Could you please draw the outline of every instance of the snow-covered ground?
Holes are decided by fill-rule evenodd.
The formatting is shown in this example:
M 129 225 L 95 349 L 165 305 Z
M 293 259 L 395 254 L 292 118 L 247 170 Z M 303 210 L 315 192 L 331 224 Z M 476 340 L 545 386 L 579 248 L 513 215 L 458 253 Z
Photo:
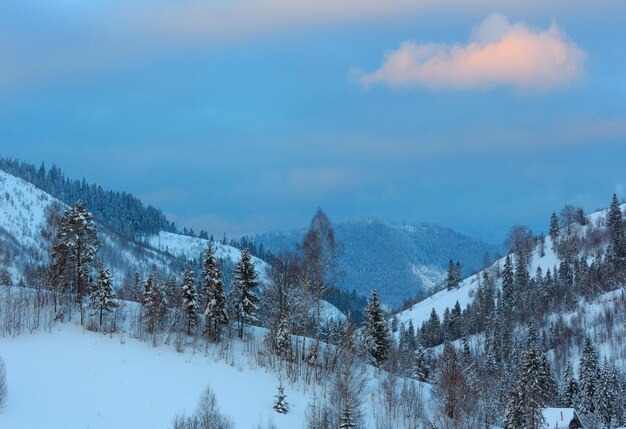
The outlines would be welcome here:
M 0 352 L 6 363 L 9 393 L 5 408 L 0 415 L 0 427 L 16 429 L 49 428 L 166 428 L 177 413 L 193 413 L 203 390 L 208 386 L 215 392 L 220 410 L 234 419 L 236 428 L 253 429 L 261 422 L 264 426 L 271 417 L 278 429 L 302 428 L 309 395 L 288 384 L 284 386 L 291 411 L 285 415 L 278 414 L 272 408 L 278 382 L 277 376 L 254 366 L 240 350 L 233 350 L 234 363 L 230 365 L 216 359 L 210 349 L 209 354 L 187 352 L 181 354 L 166 346 L 156 347 L 131 339 L 124 339 L 123 345 L 118 335 L 109 336 L 83 331 L 80 327 L 67 323 L 55 325 L 51 333 L 39 331 L 15 337 L 0 337 Z

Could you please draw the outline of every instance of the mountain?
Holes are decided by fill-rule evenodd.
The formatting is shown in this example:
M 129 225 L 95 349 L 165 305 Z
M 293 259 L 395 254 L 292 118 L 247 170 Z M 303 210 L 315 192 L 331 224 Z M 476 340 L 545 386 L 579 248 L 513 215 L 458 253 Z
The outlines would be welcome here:
M 445 227 L 425 223 L 414 226 L 396 225 L 375 217 L 368 217 L 362 219 L 333 223 L 336 239 L 342 244 L 342 250 L 339 260 L 340 275 L 336 286 L 347 291 L 355 290 L 358 294 L 369 295 L 372 289 L 376 289 L 385 303 L 393 307 L 399 307 L 405 300 L 414 298 L 419 293 L 424 293 L 442 284 L 445 278 L 449 261 L 451 259 L 460 261 L 464 274 L 469 275 L 484 267 L 486 253 L 490 262 L 504 250 L 500 246 L 489 244 L 472 238 Z M 305 229 L 286 232 L 275 232 L 255 236 L 250 239 L 259 247 L 262 243 L 264 249 L 275 253 L 288 249 L 294 249 L 304 236 Z
M 34 185 L 0 170 L 0 257 L 14 284 L 23 276 L 27 266 L 47 260 L 49 245 L 42 234 L 51 210 L 57 207 L 61 213 L 70 207 L 66 204 L 34 186 Z M 179 275 L 187 261 L 195 260 L 199 261 L 204 250 L 209 244 L 208 240 L 161 231 L 157 234 L 150 234 L 139 240 L 132 240 L 96 222 L 98 234 L 102 246 L 97 256 L 111 269 L 115 284 L 119 285 L 135 272 L 145 275 L 154 267 L 164 275 Z M 240 258 L 241 250 L 219 243 L 214 243 L 216 255 L 226 264 L 232 265 Z M 265 277 L 268 265 L 258 258 L 252 258 L 258 271 Z

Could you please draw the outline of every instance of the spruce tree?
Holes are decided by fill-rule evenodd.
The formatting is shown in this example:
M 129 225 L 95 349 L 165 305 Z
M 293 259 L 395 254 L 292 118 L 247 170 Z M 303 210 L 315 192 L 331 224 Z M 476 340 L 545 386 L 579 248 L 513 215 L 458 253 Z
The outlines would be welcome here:
M 206 321 L 205 328 L 205 333 L 213 336 L 217 342 L 220 338 L 220 327 L 229 323 L 226 298 L 220 265 L 215 256 L 211 244 L 210 244 L 205 252 L 203 262 L 203 277 L 206 300 L 206 307 L 204 312 Z
M 456 282 L 456 271 L 454 263 L 452 259 L 449 260 L 447 275 L 446 280 L 447 290 L 451 290 L 455 289 L 457 285 Z
M 342 429 L 352 429 L 357 427 L 356 423 L 352 415 L 351 409 L 350 408 L 348 404 L 345 404 L 343 408 L 342 407 L 341 419 L 339 428 Z
M 239 337 L 243 339 L 244 324 L 254 322 L 258 320 L 256 314 L 258 311 L 258 305 L 259 299 L 253 291 L 260 283 L 249 253 L 248 249 L 244 249 L 234 271 L 234 285 L 237 295 L 237 314 L 239 326 Z
M 420 345 L 418 345 L 415 351 L 415 356 L 413 373 L 413 377 L 422 382 L 426 382 L 429 376 L 430 370 L 427 362 L 425 349 Z
M 52 253 L 53 272 L 58 274 L 59 279 L 65 279 L 69 285 L 71 291 L 80 307 L 81 325 L 83 322 L 83 298 L 90 288 L 90 279 L 95 262 L 95 256 L 100 246 L 100 242 L 97 236 L 93 215 L 86 210 L 82 202 L 78 202 L 74 207 L 64 213 Z
M 181 299 L 181 306 L 184 314 L 186 331 L 187 335 L 191 335 L 192 329 L 198 324 L 198 311 L 197 294 L 195 288 L 195 280 L 193 271 L 188 267 L 184 273 L 182 282 Z
M 461 266 L 459 261 L 457 261 L 455 265 L 454 272 L 455 288 L 459 288 L 461 283 L 463 279 Z
M 623 261 L 626 256 L 626 248 L 625 223 L 622 211 L 616 194 L 613 194 L 612 201 L 608 212 L 607 223 L 609 231 L 609 255 L 615 267 L 619 269 L 623 267 Z
M 155 333 L 162 321 L 164 305 L 164 298 L 157 280 L 156 272 L 152 271 L 148 276 L 144 284 L 143 313 L 144 320 L 148 333 Z
M 391 342 L 391 337 L 388 325 L 383 312 L 379 296 L 373 289 L 365 311 L 364 333 L 365 332 L 367 348 L 369 353 L 374 360 L 375 365 L 379 367 L 386 359 L 390 350 Z
M 523 395 L 517 385 L 510 393 L 508 402 L 507 402 L 503 424 L 503 429 L 526 429 L 525 412 L 523 399 Z
M 574 375 L 573 369 L 571 364 L 572 363 L 568 362 L 564 373 L 563 382 L 563 388 L 561 394 L 561 402 L 563 406 L 569 408 L 573 408 L 577 407 L 579 391 L 578 383 Z
M 277 412 L 281 414 L 287 414 L 289 410 L 289 406 L 286 400 L 286 394 L 284 393 L 284 389 L 283 385 L 282 380 L 277 389 L 277 392 L 275 396 L 275 400 L 273 405 L 273 409 Z
M 553 212 L 550 219 L 550 223 L 549 234 L 551 238 L 553 246 L 554 249 L 556 245 L 556 242 L 560 233 L 559 226 L 559 222 L 557 214 Z
M 111 275 L 108 269 L 103 266 L 101 266 L 99 270 L 99 274 L 96 282 L 93 286 L 90 293 L 90 302 L 89 307 L 99 312 L 99 325 L 102 326 L 103 316 L 103 311 L 110 312 L 118 305 L 115 299 L 115 295 L 112 288 L 111 281 Z
M 578 405 L 580 410 L 583 414 L 593 414 L 595 411 L 595 397 L 598 386 L 599 372 L 597 355 L 590 339 L 586 337 L 583 352 L 581 356 L 579 368 L 579 378 L 580 396 Z

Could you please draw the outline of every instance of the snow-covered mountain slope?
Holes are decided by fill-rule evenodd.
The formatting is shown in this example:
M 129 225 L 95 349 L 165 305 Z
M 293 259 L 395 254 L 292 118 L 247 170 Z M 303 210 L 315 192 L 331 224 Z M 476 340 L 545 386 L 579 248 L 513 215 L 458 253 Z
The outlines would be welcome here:
M 335 237 L 343 246 L 338 263 L 341 274 L 337 280 L 336 286 L 347 291 L 355 290 L 362 295 L 369 296 L 372 289 L 376 289 L 385 303 L 392 307 L 399 307 L 405 299 L 413 299 L 419 291 L 426 291 L 442 283 L 445 278 L 449 259 L 459 260 L 466 275 L 484 267 L 485 252 L 494 260 L 497 254 L 503 251 L 500 247 L 476 240 L 452 230 L 435 224 L 422 224 L 414 226 L 396 225 L 375 217 L 369 217 L 361 219 L 334 223 Z M 278 232 L 259 235 L 251 238 L 257 245 L 263 244 L 264 248 L 274 252 L 286 249 L 293 249 L 303 238 L 305 230 L 298 230 L 287 232 Z
M 210 244 L 209 240 L 196 237 L 191 237 L 162 231 L 157 235 L 150 236 L 146 239 L 146 243 L 151 247 L 166 253 L 189 260 L 201 258 L 204 252 Z M 219 259 L 229 260 L 234 263 L 240 259 L 241 255 L 241 251 L 234 247 L 217 242 L 213 243 L 215 255 Z M 252 260 L 257 271 L 263 279 L 267 279 L 267 272 L 269 265 L 264 261 L 256 257 L 252 256 Z
M 10 261 L 6 261 L 14 282 L 21 278 L 25 264 L 29 262 L 45 261 L 47 257 L 47 248 L 41 233 L 45 225 L 48 211 L 54 202 L 60 205 L 61 211 L 67 210 L 68 206 L 29 183 L 6 173 L 0 170 L 0 235 L 5 249 L 12 248 Z M 186 260 L 200 258 L 209 242 L 197 238 L 162 232 L 161 234 L 147 239 L 147 244 L 134 242 L 98 225 L 98 235 L 103 245 L 98 256 L 111 267 L 115 283 L 119 284 L 123 277 L 130 276 L 134 271 L 145 274 L 155 267 L 160 271 L 167 274 L 175 274 Z M 217 248 L 218 257 L 235 262 L 239 259 L 241 252 L 237 249 L 230 246 L 220 244 Z M 267 267 L 267 263 L 255 258 L 254 263 L 263 276 Z
M 484 271 L 482 270 L 477 273 L 463 280 L 459 288 L 452 290 L 443 290 L 414 305 L 410 308 L 397 314 L 398 322 L 407 324 L 410 319 L 417 328 L 424 322 L 428 319 L 433 309 L 434 309 L 441 319 L 446 308 L 452 309 L 458 300 L 461 308 L 465 308 L 472 300 Z M 559 265 L 561 261 L 554 251 L 554 247 L 550 237 L 546 237 L 543 257 L 538 246 L 534 249 L 528 271 L 532 276 L 540 266 L 543 273 Z M 572 225 L 572 233 L 584 239 L 591 228 L 605 227 L 607 211 L 603 210 L 588 215 L 588 225 L 583 226 L 576 224 Z M 498 260 L 486 270 L 491 273 L 502 272 L 506 257 Z M 594 255 L 587 255 L 589 263 Z M 497 285 L 501 286 L 501 280 L 497 280 Z M 623 211 L 626 204 L 621 206 Z

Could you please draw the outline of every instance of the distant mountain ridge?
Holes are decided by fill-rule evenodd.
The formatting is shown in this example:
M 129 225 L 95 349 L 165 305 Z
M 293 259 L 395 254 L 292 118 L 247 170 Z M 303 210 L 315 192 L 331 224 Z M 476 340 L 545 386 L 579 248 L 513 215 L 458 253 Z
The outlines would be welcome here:
M 435 287 L 444 280 L 449 260 L 459 260 L 462 266 L 464 275 L 468 275 L 484 267 L 486 252 L 490 263 L 504 250 L 502 247 L 477 240 L 448 228 L 435 224 L 424 223 L 417 225 L 397 225 L 373 216 L 358 219 L 334 223 L 336 238 L 344 248 L 338 264 L 342 273 L 336 286 L 348 291 L 355 290 L 360 294 L 368 295 L 372 289 L 376 289 L 385 303 L 393 307 L 400 306 L 404 300 L 414 298 L 418 292 Z M 283 232 L 273 232 L 254 236 L 249 239 L 258 246 L 262 244 L 265 249 L 275 253 L 288 249 L 295 249 L 305 233 L 305 229 Z

